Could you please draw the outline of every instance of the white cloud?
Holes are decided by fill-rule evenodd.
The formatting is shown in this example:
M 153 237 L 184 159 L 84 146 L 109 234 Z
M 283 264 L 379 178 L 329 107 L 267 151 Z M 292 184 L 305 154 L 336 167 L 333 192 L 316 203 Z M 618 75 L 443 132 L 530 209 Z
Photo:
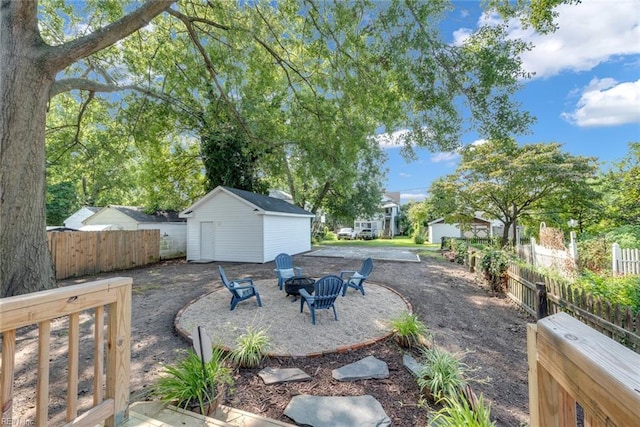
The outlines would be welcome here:
M 580 71 L 587 71 L 615 56 L 640 54 L 640 26 L 638 22 L 640 0 L 618 0 L 614 2 L 599 0 L 588 0 L 578 4 L 558 6 L 555 10 L 560 14 L 555 21 L 559 27 L 555 32 L 545 35 L 536 34 L 532 29 L 524 29 L 514 21 L 510 27 L 510 35 L 532 43 L 536 47 L 522 55 L 523 67 L 527 72 L 535 72 L 537 77 L 550 77 L 565 70 Z
M 393 148 L 400 147 L 404 144 L 403 140 L 410 131 L 405 129 L 403 130 L 396 131 L 390 134 L 388 133 L 374 135 L 374 139 L 377 141 L 381 148 Z
M 400 172 L 399 175 L 400 177 L 405 178 L 409 178 L 413 175 L 404 172 Z
M 463 45 L 466 40 L 471 36 L 473 32 L 471 29 L 467 28 L 461 28 L 453 32 L 453 43 L 455 46 L 459 46 Z
M 610 77 L 603 79 L 594 79 L 585 87 L 574 111 L 569 113 L 562 113 L 562 118 L 580 127 L 609 126 L 631 123 L 640 123 L 640 81 L 619 83 Z
M 431 162 L 434 163 L 451 163 L 456 162 L 459 158 L 460 157 L 459 153 L 458 153 L 454 151 L 450 152 L 445 152 L 437 153 L 432 156 L 431 157 Z

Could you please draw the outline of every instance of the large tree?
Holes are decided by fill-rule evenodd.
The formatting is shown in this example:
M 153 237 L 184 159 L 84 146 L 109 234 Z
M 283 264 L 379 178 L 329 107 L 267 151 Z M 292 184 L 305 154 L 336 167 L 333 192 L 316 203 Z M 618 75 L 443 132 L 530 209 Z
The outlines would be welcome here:
M 466 217 L 471 218 L 478 213 L 482 213 L 489 219 L 499 220 L 504 226 L 503 245 L 508 243 L 510 229 L 523 215 L 540 209 L 549 200 L 568 194 L 588 194 L 586 188 L 595 177 L 597 166 L 595 159 L 581 156 L 574 156 L 561 150 L 561 144 L 555 143 L 519 144 L 511 139 L 506 141 L 490 141 L 483 144 L 466 146 L 462 151 L 460 165 L 453 174 L 439 181 L 432 190 L 442 199 L 453 201 L 455 208 L 450 214 L 460 220 Z
M 604 210 L 606 222 L 608 226 L 640 225 L 640 142 L 629 142 L 629 153 L 614 165 L 605 175 L 603 189 L 605 203 Z
M 159 99 L 192 116 L 191 121 L 165 117 L 194 140 L 212 123 L 207 120 L 208 105 L 202 99 L 218 99 L 252 140 L 267 146 L 272 168 L 284 168 L 297 155 L 310 159 L 308 170 L 319 172 L 314 197 L 318 201 L 324 200 L 336 179 L 328 179 L 336 164 L 326 158 L 354 167 L 360 163 L 359 155 L 368 148 L 366 134 L 410 128 L 405 141 L 408 153 L 415 144 L 434 149 L 448 150 L 458 145 L 459 137 L 467 127 L 462 117 L 472 117 L 471 126 L 484 136 L 499 139 L 525 130 L 531 119 L 511 98 L 524 76 L 518 56 L 527 46 L 507 38 L 503 25 L 483 27 L 461 45 L 452 45 L 439 33 L 439 21 L 452 9 L 448 1 L 326 2 L 288 0 L 277 2 L 180 1 L 172 8 L 173 1 L 68 3 L 0 0 L 0 76 L 1 130 L 0 175 L 0 233 L 2 297 L 49 288 L 55 285 L 45 232 L 45 121 L 50 98 L 72 91 L 78 104 L 78 125 L 83 123 L 81 115 L 98 100 L 97 93 L 130 90 L 147 95 L 140 105 Z M 150 168 L 163 162 L 150 156 L 151 161 L 138 163 Z M 133 34 L 154 19 L 154 25 L 148 32 Z M 129 122 L 145 128 L 149 123 L 133 119 Z M 133 144 L 146 144 L 134 135 Z M 127 99 L 125 109 L 137 103 Z M 161 147 L 160 154 L 175 151 Z M 153 144 L 141 148 L 151 153 Z
M 47 244 L 45 222 L 45 123 L 49 97 L 57 74 L 78 60 L 99 51 L 136 31 L 170 6 L 174 1 L 155 1 L 146 3 L 110 25 L 92 33 L 62 44 L 53 46 L 45 43 L 40 34 L 37 15 L 38 4 L 34 1 L 16 1 L 2 0 L 0 7 L 0 102 L 2 109 L 0 116 L 0 247 L 2 254 L 0 269 L 1 296 L 5 297 L 50 288 L 55 284 L 53 267 Z

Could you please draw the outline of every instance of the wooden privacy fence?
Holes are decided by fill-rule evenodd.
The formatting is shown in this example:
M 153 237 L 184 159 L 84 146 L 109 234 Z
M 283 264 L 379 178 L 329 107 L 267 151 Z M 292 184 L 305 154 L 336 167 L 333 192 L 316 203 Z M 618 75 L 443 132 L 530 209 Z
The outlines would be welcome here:
M 609 337 L 640 353 L 640 312 L 633 314 L 631 308 L 618 305 L 613 305 L 581 290 L 576 289 L 566 282 L 553 279 L 518 265 L 511 263 L 507 272 L 508 276 L 508 286 L 507 295 L 524 309 L 532 315 L 538 317 L 539 312 L 551 314 L 565 312 Z
M 612 272 L 614 276 L 619 275 L 640 275 L 640 249 L 621 249 L 617 243 L 612 244 Z
M 50 356 L 51 338 L 51 320 L 63 316 L 68 316 L 67 384 L 66 407 L 66 421 L 75 426 L 95 426 L 104 421 L 104 427 L 115 426 L 123 421 L 129 400 L 131 309 L 131 291 L 132 279 L 120 277 L 56 289 L 0 299 L 0 310 L 2 341 L 2 357 L 0 395 L 3 425 L 25 425 L 48 426 Z M 37 382 L 34 403 L 36 410 L 35 420 L 21 420 L 13 417 L 13 387 L 15 368 L 15 356 L 17 335 L 28 334 L 30 330 L 22 327 L 38 325 Z M 94 310 L 93 407 L 78 417 L 78 393 L 80 330 L 80 312 L 90 309 Z M 105 325 L 105 304 L 107 308 L 107 321 Z
M 559 313 L 527 326 L 527 348 L 529 367 L 529 401 L 531 426 L 560 427 L 578 426 L 577 403 L 583 409 L 582 426 L 640 426 L 640 356 L 564 313 Z
M 90 275 L 105 272 L 132 268 L 158 262 L 160 258 L 160 234 L 158 228 L 148 230 L 127 230 L 101 231 L 51 232 L 47 233 L 49 246 L 55 267 L 56 279 L 62 279 L 70 277 Z

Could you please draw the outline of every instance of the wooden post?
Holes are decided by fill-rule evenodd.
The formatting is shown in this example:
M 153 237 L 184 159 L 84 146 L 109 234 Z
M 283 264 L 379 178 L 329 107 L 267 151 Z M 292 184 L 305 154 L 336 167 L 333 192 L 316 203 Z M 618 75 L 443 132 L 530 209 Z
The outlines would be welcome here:
M 128 417 L 130 362 L 131 302 L 131 283 L 117 289 L 117 298 L 115 302 L 108 305 L 108 320 L 106 386 L 106 399 L 114 399 L 114 416 L 105 420 L 105 427 L 112 427 L 122 424 Z
M 537 328 L 536 324 L 527 324 L 527 345 L 528 367 L 528 388 L 529 400 L 530 426 L 539 426 L 539 407 L 537 371 Z
M 614 277 L 620 273 L 620 268 L 619 261 L 621 257 L 621 251 L 620 247 L 618 243 L 613 243 L 612 248 L 612 273 Z
M 469 254 L 469 270 L 472 274 L 473 273 L 475 272 L 476 258 L 476 253 L 470 251 Z
M 541 319 L 548 316 L 548 310 L 546 284 L 539 282 L 536 285 L 536 312 L 537 320 Z

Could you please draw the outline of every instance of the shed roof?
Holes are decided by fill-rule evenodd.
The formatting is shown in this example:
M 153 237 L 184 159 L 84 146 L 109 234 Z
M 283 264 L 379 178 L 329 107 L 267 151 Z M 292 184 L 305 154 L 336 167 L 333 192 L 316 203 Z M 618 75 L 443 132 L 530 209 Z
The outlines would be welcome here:
M 453 223 L 449 223 L 445 222 L 445 219 L 446 218 L 442 217 L 429 222 L 428 221 L 428 225 L 433 225 L 443 223 L 441 224 L 445 224 L 454 225 L 459 223 L 457 222 Z M 473 222 L 476 223 L 490 224 L 491 222 L 481 217 L 476 215 Z
M 210 199 L 220 192 L 227 192 L 237 197 L 259 209 L 266 212 L 312 217 L 314 214 L 298 206 L 280 199 L 243 190 L 224 186 L 218 186 L 180 214 L 182 216 L 188 215 L 206 201 Z
M 137 207 L 113 205 L 109 205 L 105 208 L 113 208 L 135 220 L 140 223 L 178 222 L 184 222 L 186 219 L 179 217 L 178 211 L 168 210 L 159 210 L 151 214 L 145 213 L 141 207 Z

